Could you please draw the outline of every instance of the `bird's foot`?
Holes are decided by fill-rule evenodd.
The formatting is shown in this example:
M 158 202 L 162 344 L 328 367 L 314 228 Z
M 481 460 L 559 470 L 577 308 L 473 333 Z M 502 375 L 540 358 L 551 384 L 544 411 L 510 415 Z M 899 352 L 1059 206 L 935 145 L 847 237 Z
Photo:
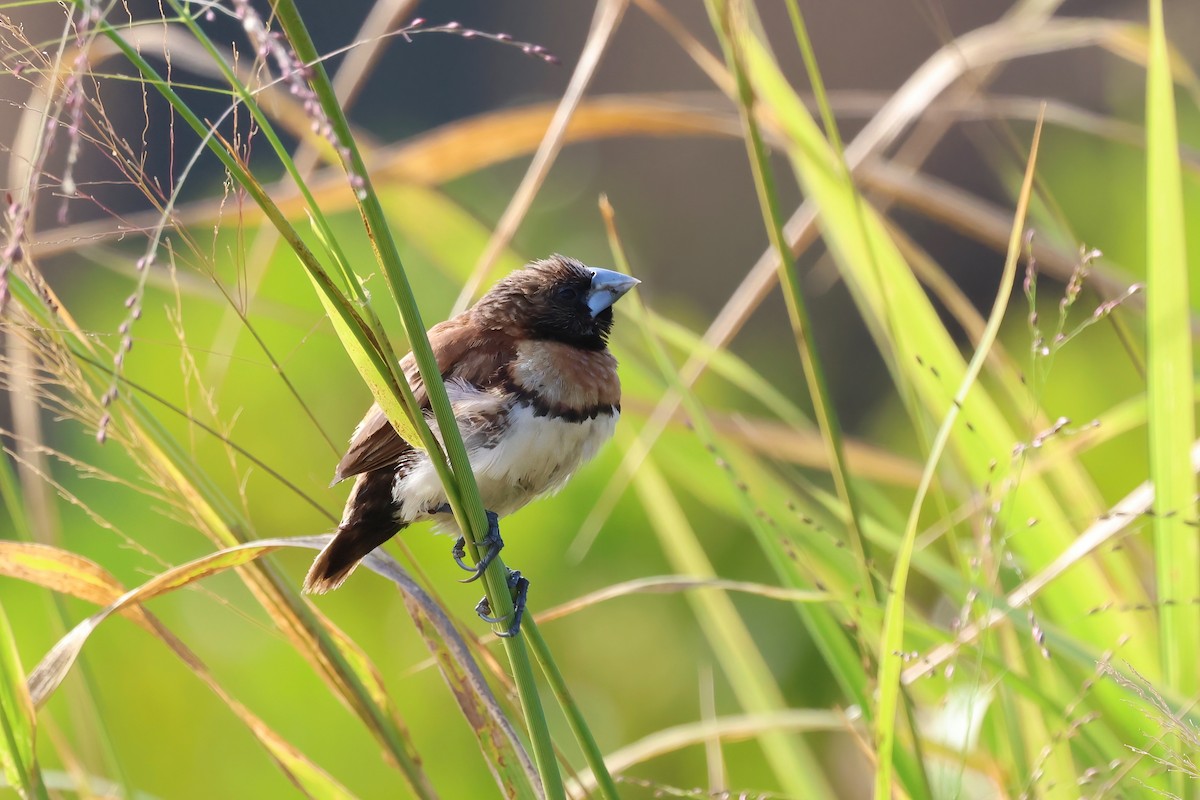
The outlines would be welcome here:
M 480 578 L 485 570 L 499 554 L 504 545 L 499 529 L 497 513 L 490 511 L 485 511 L 489 527 L 485 536 L 479 543 L 481 549 L 486 548 L 480 561 L 474 565 L 468 565 L 464 560 L 466 553 L 466 539 L 460 536 L 455 543 L 452 552 L 455 561 L 463 570 L 473 573 L 471 577 L 462 580 L 461 582 L 472 582 Z
M 514 608 L 511 618 L 511 623 L 505 631 L 496 634 L 503 638 L 510 638 L 516 636 L 519 632 L 526 606 L 529 582 L 519 571 L 508 570 L 507 584 L 511 594 Z M 476 612 L 482 620 L 490 624 L 503 623 L 507 617 L 493 617 L 489 601 L 486 595 L 476 606 Z

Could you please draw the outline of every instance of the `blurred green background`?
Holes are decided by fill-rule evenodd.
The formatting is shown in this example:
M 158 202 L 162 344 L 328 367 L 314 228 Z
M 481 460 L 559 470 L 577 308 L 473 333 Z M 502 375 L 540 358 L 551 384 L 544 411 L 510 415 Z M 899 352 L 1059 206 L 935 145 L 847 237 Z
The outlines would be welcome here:
M 331 514 L 339 514 L 348 486 L 326 487 L 340 450 L 370 399 L 293 256 L 281 248 L 255 264 L 258 227 L 238 220 L 248 200 L 226 193 L 218 232 L 210 221 L 191 229 L 195 250 L 177 244 L 153 268 L 125 370 L 128 379 L 219 430 Z M 631 137 L 567 144 L 514 239 L 513 252 L 526 258 L 564 251 L 596 266 L 612 264 L 596 199 L 605 192 L 614 205 L 642 298 L 657 312 L 701 333 L 767 244 L 742 142 L 736 137 Z M 117 762 L 127 785 L 159 798 L 286 797 L 296 792 L 231 712 L 158 642 L 124 620 L 112 620 L 93 637 L 77 670 L 39 718 L 44 768 L 65 769 L 64 752 L 90 766 Z M 564 61 L 558 69 L 491 42 L 435 34 L 390 44 L 350 116 L 376 143 L 391 143 L 492 110 L 556 101 L 571 76 L 593 8 L 540 0 L 528 3 L 458 2 L 421 4 L 416 13 L 542 44 Z M 373 739 L 334 698 L 231 574 L 154 601 L 153 611 L 203 658 L 227 690 L 360 797 L 407 796 Z M 598 740 L 606 751 L 699 716 L 710 676 L 719 713 L 738 709 L 686 601 L 679 595 L 640 595 L 607 602 L 545 627 L 545 634 Z M 64 547 L 102 565 L 128 586 L 213 548 L 116 446 L 96 444 L 94 428 L 44 414 L 45 443 L 93 471 L 50 457 L 49 469 L 62 494 L 39 524 Z M 390 584 L 365 572 L 317 604 L 374 658 L 443 798 L 483 798 L 496 793 L 472 735 Z M 568 550 L 617 469 L 622 451 L 611 445 L 560 493 L 505 520 L 506 561 L 532 579 L 531 608 L 542 610 L 618 581 L 673 572 L 634 492 L 626 492 L 582 561 Z M 1007 2 L 866 0 L 854 3 L 804 3 L 817 56 L 847 137 L 944 41 L 1000 17 Z M 1033 224 L 1040 236 L 1067 248 L 1098 247 L 1110 272 L 1137 282 L 1145 246 L 1142 148 L 1051 126 L 1043 142 L 1038 177 L 1057 207 L 1039 206 Z M 383 193 L 426 324 L 443 320 L 528 164 L 529 152 L 441 186 L 463 219 L 404 186 Z M 867 332 L 819 245 L 799 260 L 835 400 L 851 435 L 918 461 L 921 456 Z M 654 449 L 720 576 L 773 584 L 772 571 L 744 528 L 719 465 L 678 419 Z M 1087 48 L 1007 64 L 989 90 L 996 96 L 1048 97 L 1114 120 L 1142 124 L 1143 73 L 1111 53 Z M 147 403 L 210 477 L 253 521 L 250 538 L 326 533 L 332 524 L 281 482 L 162 404 Z M 39 266 L 84 330 L 115 346 L 144 241 L 132 236 L 49 253 Z M 677 93 L 737 118 L 681 49 L 642 9 L 629 9 L 588 95 Z M 1009 209 L 1024 162 L 1010 135 L 1026 142 L 1031 124 L 982 117 L 959 121 L 935 147 L 924 172 Z M 1136 371 L 1111 355 L 1121 347 L 1110 327 L 1096 326 L 1058 355 L 1041 397 L 1046 414 L 1081 425 L 1142 390 Z M 833 678 L 786 605 L 760 597 L 731 595 L 792 707 L 828 708 L 844 703 Z M 984 308 L 994 293 L 1004 255 L 908 208 L 892 216 Z M 729 347 L 800 407 L 809 407 L 781 299 L 775 292 Z M 148 118 L 147 171 L 169 181 L 196 143 L 180 131 L 172 144 L 165 112 L 132 85 L 110 87 L 109 113 L 135 142 Z M 627 395 L 624 431 L 636 431 L 665 389 L 636 326 L 619 314 L 613 341 Z M 46 591 L 6 578 L 0 591 L 27 669 L 63 634 Z M 448 541 L 419 526 L 404 534 L 402 562 L 411 554 L 448 608 L 469 621 L 479 588 L 459 585 Z M 1146 476 L 1143 434 L 1129 432 L 1084 457 L 1107 502 L 1113 502 Z M 301 3 L 322 52 L 351 43 L 372 2 Z M 869 779 L 855 743 L 845 735 L 808 735 L 848 798 L 865 795 Z M 762 404 L 727 379 L 704 377 L 696 391 L 713 414 L 767 418 Z M 693 746 L 633 772 L 670 786 L 694 787 L 705 774 L 704 749 Z M 730 787 L 775 790 L 759 747 L 748 741 L 725 747 Z M 1200 113 L 1181 92 L 1180 137 L 1186 150 L 1190 209 L 1200 208 L 1197 173 Z M 70 225 L 143 211 L 135 194 L 115 187 L 104 203 L 70 202 Z M 1199 60 L 1200 6 L 1169 3 L 1172 39 L 1192 65 Z M 205 159 L 187 180 L 180 207 L 224 193 L 216 162 Z M 1142 3 L 1068 3 L 1060 13 L 1141 19 Z M 352 261 L 373 259 L 355 213 L 334 215 Z M 1016 297 L 1003 340 L 1020 357 L 1030 349 L 1023 300 Z M 710 50 L 716 45 L 701 8 L 689 1 L 667 5 Z M 48 36 L 62 21 L 55 6 L 5 11 Z M 76 732 L 92 714 L 75 701 L 81 691 L 93 696 L 111 747 Z M 80 182 L 95 187 L 115 178 L 111 163 L 85 152 Z M 310 559 L 301 552 L 270 557 L 298 585 Z M 781 35 L 778 56 L 798 87 L 805 85 L 799 57 Z M 820 471 L 763 456 L 779 472 L 830 484 Z M 39 241 L 52 244 L 57 199 L 47 199 Z M 244 305 L 259 342 L 231 319 L 230 301 Z M 784 8 L 762 4 L 766 31 L 787 24 Z M 1200 221 L 1189 219 L 1190 264 L 1200 264 Z M 379 303 L 398 350 L 406 350 L 395 314 Z M 1047 277 L 1041 289 L 1052 316 L 1062 288 Z M 383 277 L 364 267 L 369 291 L 386 298 Z M 5 99 L 25 103 L 26 85 L 9 79 Z M 779 181 L 788 209 L 801 199 L 793 181 Z M 67 599 L 67 617 L 81 620 L 93 607 Z M 270 351 L 318 427 L 263 354 Z M 197 95 L 198 107 L 219 114 L 222 99 Z M 15 131 L 17 108 L 4 108 L 0 124 Z M 246 294 L 247 276 L 261 269 L 262 287 Z M 15 538 L 8 515 L 0 515 L 0 538 Z M 12 430 L 11 405 L 0 399 L 0 420 Z M 239 35 L 229 20 L 218 20 L 213 30 Z M 565 723 L 552 714 L 555 735 L 568 739 Z M 266 158 L 260 178 L 276 175 Z M 1081 315 L 1097 304 L 1086 294 Z

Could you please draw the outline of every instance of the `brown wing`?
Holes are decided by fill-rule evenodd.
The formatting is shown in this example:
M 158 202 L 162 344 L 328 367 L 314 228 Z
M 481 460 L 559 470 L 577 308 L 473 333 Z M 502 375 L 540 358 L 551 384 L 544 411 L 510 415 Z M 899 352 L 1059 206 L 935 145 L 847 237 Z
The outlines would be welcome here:
M 457 378 L 487 390 L 503 380 L 503 367 L 515 355 L 515 347 L 507 336 L 480 331 L 472 325 L 466 314 L 436 325 L 429 332 L 430 342 L 443 379 Z M 336 467 L 334 483 L 350 476 L 395 465 L 404 455 L 412 450 L 412 445 L 399 436 L 377 404 L 373 404 L 355 430 L 347 452 Z M 428 396 L 413 357 L 411 352 L 400 361 L 401 369 L 413 391 L 419 405 L 424 411 L 429 409 Z

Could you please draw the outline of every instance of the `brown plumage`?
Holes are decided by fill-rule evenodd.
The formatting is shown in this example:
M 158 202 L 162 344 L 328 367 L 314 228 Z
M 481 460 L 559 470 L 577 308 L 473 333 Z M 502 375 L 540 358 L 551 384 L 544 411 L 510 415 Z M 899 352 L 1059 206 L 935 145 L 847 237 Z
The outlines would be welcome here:
M 616 361 L 605 344 L 612 325 L 612 304 L 638 281 L 611 271 L 590 268 L 573 259 L 558 255 L 533 263 L 503 279 L 471 309 L 430 329 L 429 338 L 487 509 L 504 517 L 539 496 L 556 490 L 610 438 L 620 412 L 620 388 Z M 306 592 L 321 593 L 337 588 L 367 554 L 412 522 L 434 518 L 451 527 L 454 519 L 445 512 L 446 498 L 428 457 L 399 436 L 376 404 L 355 429 L 348 451 L 336 467 L 334 482 L 357 475 L 336 535 L 316 559 L 304 582 Z M 439 434 L 411 352 L 400 365 L 435 434 Z

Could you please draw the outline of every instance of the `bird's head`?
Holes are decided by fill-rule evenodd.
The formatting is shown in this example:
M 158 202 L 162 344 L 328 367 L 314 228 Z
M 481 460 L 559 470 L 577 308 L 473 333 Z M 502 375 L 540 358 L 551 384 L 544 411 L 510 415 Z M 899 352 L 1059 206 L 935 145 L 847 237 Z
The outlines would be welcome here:
M 609 270 L 589 267 L 574 259 L 556 254 L 548 258 L 532 262 L 523 269 L 513 272 L 494 286 L 476 305 L 473 312 L 477 320 L 488 329 L 501 330 L 522 338 L 558 341 L 587 349 L 602 350 L 613 323 L 612 304 L 639 283 L 638 279 Z

